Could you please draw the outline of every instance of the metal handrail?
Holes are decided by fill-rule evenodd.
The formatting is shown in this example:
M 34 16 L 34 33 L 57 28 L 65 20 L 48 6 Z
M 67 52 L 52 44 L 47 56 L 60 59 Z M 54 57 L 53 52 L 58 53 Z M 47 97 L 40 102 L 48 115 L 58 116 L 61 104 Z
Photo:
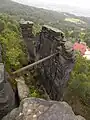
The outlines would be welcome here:
M 39 64 L 51 58 L 59 53 L 58 51 L 57 53 L 55 53 L 49 56 L 35 62 L 31 64 L 19 69 L 20 70 L 16 70 L 16 71 L 12 73 L 13 75 L 21 72 L 30 68 L 34 67 L 34 66 Z

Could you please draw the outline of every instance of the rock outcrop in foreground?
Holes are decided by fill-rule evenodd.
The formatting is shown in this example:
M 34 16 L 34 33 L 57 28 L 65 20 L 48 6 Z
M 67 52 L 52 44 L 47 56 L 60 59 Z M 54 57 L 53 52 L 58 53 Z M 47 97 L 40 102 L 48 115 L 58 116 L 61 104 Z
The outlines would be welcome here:
M 28 87 L 25 83 L 23 77 L 19 77 L 21 78 L 17 78 L 17 85 L 19 97 L 21 101 L 20 106 L 11 111 L 11 113 L 7 113 L 9 114 L 2 119 L 3 120 L 85 120 L 84 118 L 80 116 L 76 116 L 73 112 L 71 107 L 65 102 L 51 101 L 47 101 L 42 99 L 36 98 L 27 98 L 29 94 Z
M 23 100 L 22 101 L 19 107 L 19 108 L 14 109 L 14 110 L 1 120 L 85 120 L 84 118 L 80 116 L 76 116 L 73 112 L 70 106 L 65 102 L 48 101 L 42 99 L 32 98 L 27 98 Z

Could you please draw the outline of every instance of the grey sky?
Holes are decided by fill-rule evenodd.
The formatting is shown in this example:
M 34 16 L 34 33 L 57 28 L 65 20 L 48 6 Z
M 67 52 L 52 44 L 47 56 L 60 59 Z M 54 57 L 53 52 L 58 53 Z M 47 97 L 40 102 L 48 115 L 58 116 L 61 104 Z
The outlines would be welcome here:
M 53 6 L 54 6 L 55 3 L 55 5 L 59 4 L 57 5 L 62 4 L 66 4 L 72 6 L 74 6 L 82 8 L 89 9 L 90 7 L 90 0 L 12 0 L 14 1 L 26 4 L 28 5 L 32 5 L 36 6 L 41 5 L 46 6 L 47 4 Z

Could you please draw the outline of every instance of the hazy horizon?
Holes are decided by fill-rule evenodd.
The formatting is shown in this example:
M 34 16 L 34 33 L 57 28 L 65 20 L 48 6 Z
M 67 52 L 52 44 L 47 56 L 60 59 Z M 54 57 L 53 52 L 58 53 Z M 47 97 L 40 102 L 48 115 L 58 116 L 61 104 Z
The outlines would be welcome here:
M 83 16 L 87 16 L 90 17 L 90 9 L 89 5 L 90 1 L 88 0 L 83 1 L 81 0 L 61 0 L 63 1 L 57 0 L 11 0 L 13 1 L 21 3 L 27 5 L 36 7 L 43 8 L 47 9 L 54 10 L 62 12 L 66 12 L 74 14 Z
M 51 5 L 49 4 L 54 5 L 58 5 L 62 4 L 69 5 L 73 7 L 73 6 L 76 7 L 86 9 L 90 9 L 90 0 L 84 0 L 86 1 L 78 0 L 61 0 L 63 1 L 57 0 L 58 1 L 54 0 L 12 0 L 14 1 L 25 4 L 30 5 L 30 4 L 35 5 L 44 4 L 42 5 L 46 4 L 44 5 L 48 4 Z

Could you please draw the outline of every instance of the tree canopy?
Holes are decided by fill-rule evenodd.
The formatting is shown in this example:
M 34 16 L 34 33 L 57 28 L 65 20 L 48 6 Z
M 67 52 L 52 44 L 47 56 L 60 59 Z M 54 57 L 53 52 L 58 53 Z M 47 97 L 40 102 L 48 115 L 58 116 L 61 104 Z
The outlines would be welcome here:
M 20 36 L 20 32 L 18 23 L 9 17 L 10 16 L 4 15 L 0 15 L 0 23 L 2 24 L 2 28 L 0 34 L 0 43 L 2 44 L 3 50 L 3 62 L 5 62 L 7 70 L 7 71 L 11 72 L 9 71 L 15 70 L 19 68 L 24 65 L 27 60 L 27 57 L 25 56 L 27 56 L 24 50 L 22 45 L 23 41 L 24 40 L 21 40 Z M 0 27 L 1 29 L 1 25 Z

